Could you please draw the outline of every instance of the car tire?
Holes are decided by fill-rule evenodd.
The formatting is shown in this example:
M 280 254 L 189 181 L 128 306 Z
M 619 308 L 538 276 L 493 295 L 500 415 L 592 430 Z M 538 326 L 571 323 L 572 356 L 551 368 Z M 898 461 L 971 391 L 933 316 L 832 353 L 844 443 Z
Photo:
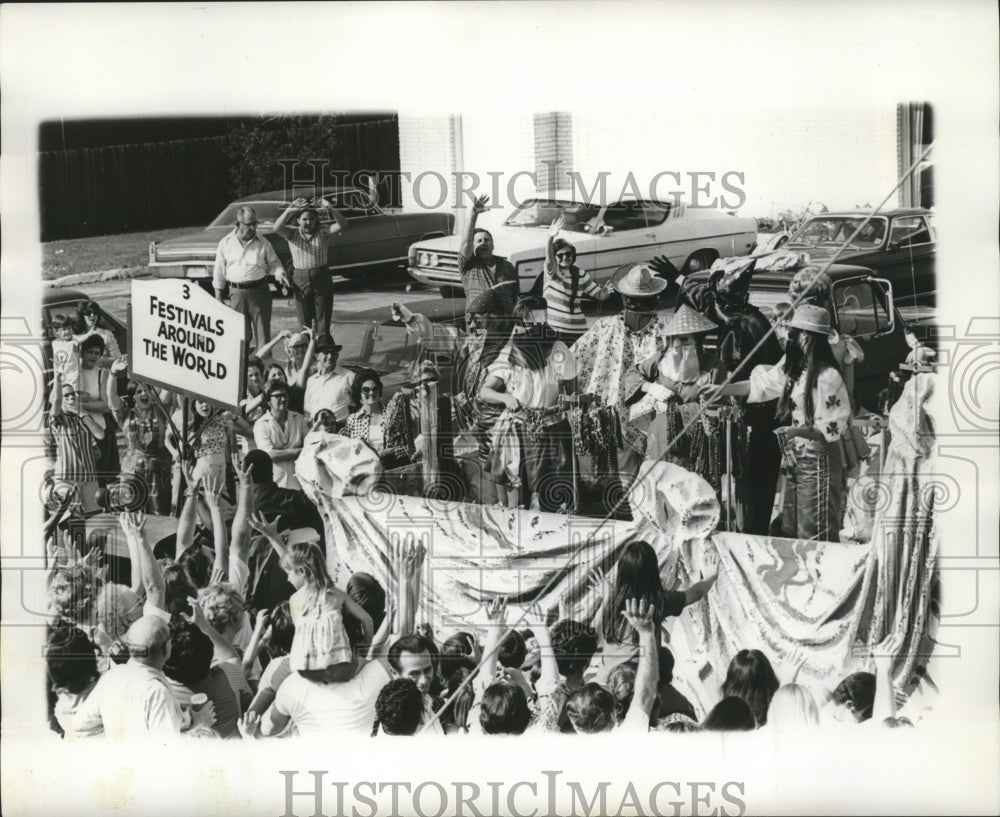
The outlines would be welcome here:
M 686 261 L 682 272 L 685 274 L 692 272 L 693 261 L 699 263 L 699 270 L 706 270 L 710 268 L 718 256 L 712 250 L 700 250 L 695 253 Z

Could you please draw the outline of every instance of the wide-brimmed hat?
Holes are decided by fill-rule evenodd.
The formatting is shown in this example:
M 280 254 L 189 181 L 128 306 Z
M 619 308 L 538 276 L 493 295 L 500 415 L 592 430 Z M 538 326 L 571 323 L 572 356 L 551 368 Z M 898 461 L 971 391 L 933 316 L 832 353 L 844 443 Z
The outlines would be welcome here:
M 675 312 L 660 334 L 665 337 L 697 334 L 714 330 L 718 327 L 709 319 L 686 304 L 682 304 Z
M 325 352 L 334 352 L 339 351 L 344 347 L 341 345 L 336 343 L 332 337 L 328 335 L 322 335 L 316 342 L 314 349 L 314 353 L 317 354 Z
M 830 314 L 825 308 L 807 304 L 800 304 L 795 310 L 794 315 L 787 325 L 802 330 L 827 335 L 831 332 Z
M 649 267 L 643 264 L 638 264 L 630 267 L 626 266 L 619 268 L 612 276 L 611 282 L 615 290 L 624 296 L 633 297 L 647 297 L 657 295 L 667 287 L 667 281 L 655 275 Z
M 506 314 L 507 312 L 499 295 L 496 287 L 492 287 L 477 294 L 467 301 L 466 312 L 471 315 L 491 315 Z
M 542 296 L 529 294 L 523 296 L 518 299 L 515 309 L 519 311 L 525 310 L 530 311 L 546 310 L 548 307 L 548 301 Z

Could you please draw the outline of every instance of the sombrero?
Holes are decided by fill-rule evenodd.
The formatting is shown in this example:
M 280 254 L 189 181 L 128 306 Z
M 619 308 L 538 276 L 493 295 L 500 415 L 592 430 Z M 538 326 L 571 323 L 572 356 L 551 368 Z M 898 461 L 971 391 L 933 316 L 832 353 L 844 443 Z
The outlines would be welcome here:
M 713 322 L 686 304 L 682 304 L 676 311 L 660 334 L 665 337 L 683 335 L 691 335 L 711 331 L 718 328 Z
M 612 276 L 611 282 L 614 289 L 624 296 L 633 297 L 647 297 L 657 295 L 667 287 L 667 281 L 655 275 L 649 267 L 643 264 L 620 267 Z

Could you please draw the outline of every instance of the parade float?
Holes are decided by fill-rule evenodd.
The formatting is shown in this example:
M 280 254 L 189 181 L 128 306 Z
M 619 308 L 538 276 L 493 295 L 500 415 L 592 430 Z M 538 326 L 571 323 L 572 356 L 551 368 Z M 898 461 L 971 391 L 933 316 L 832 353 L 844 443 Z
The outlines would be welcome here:
M 925 677 L 936 623 L 937 543 L 934 527 L 935 474 L 933 426 L 926 406 L 934 391 L 934 373 L 913 376 L 888 415 L 885 452 L 856 487 L 854 501 L 873 516 L 870 541 L 819 542 L 749 535 L 725 529 L 717 492 L 706 479 L 670 462 L 647 462 L 625 497 L 631 518 L 507 509 L 481 502 L 471 458 L 454 457 L 454 439 L 439 433 L 439 396 L 433 380 L 417 386 L 414 398 L 421 408 L 418 464 L 384 473 L 376 455 L 361 442 L 322 432 L 311 435 L 296 465 L 297 476 L 312 500 L 329 511 L 341 581 L 358 570 L 372 574 L 387 586 L 393 586 L 391 550 L 400 541 L 420 541 L 426 548 L 420 616 L 439 633 L 486 624 L 484 603 L 503 595 L 516 608 L 538 604 L 552 615 L 590 622 L 598 606 L 597 586 L 611 571 L 624 544 L 640 538 L 656 549 L 664 587 L 684 587 L 696 581 L 707 562 L 719 564 L 719 578 L 710 595 L 664 625 L 676 659 L 673 683 L 704 711 L 715 702 L 730 660 L 742 648 L 764 649 L 780 678 L 793 678 L 821 693 L 851 672 L 864 669 L 872 648 L 895 631 L 905 639 L 892 667 L 897 697 L 905 700 Z

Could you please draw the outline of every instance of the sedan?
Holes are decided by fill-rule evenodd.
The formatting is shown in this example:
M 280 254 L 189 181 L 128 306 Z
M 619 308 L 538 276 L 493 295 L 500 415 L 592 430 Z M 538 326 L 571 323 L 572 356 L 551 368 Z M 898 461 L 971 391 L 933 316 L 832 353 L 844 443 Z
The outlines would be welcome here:
M 548 227 L 560 217 L 564 226 L 559 236 L 573 244 L 577 252 L 577 265 L 599 284 L 604 283 L 622 265 L 639 263 L 664 254 L 680 269 L 691 271 L 708 268 L 717 259 L 750 252 L 756 241 L 756 220 L 709 209 L 695 208 L 676 202 L 627 198 L 606 204 L 582 202 L 570 191 L 525 200 L 492 234 L 497 255 L 507 258 L 517 270 L 522 292 L 530 291 L 541 273 L 545 258 Z M 409 250 L 409 273 L 422 283 L 440 286 L 444 295 L 462 292 L 458 254 L 460 237 L 452 236 L 414 243 Z
M 219 241 L 234 229 L 237 212 L 244 207 L 254 208 L 258 221 L 258 234 L 271 242 L 287 273 L 292 273 L 291 255 L 286 240 L 272 231 L 273 224 L 289 205 L 291 200 L 300 196 L 316 199 L 321 230 L 328 230 L 334 219 L 332 211 L 336 209 L 346 221 L 346 228 L 329 242 L 328 259 L 329 269 L 335 274 L 350 278 L 363 276 L 375 270 L 398 267 L 406 261 L 408 248 L 413 242 L 450 235 L 454 226 L 454 215 L 428 212 L 410 213 L 383 209 L 373 202 L 369 194 L 354 188 L 317 187 L 270 191 L 235 200 L 205 229 L 188 235 L 150 244 L 148 264 L 153 275 L 159 277 L 182 277 L 197 281 L 211 292 L 214 262 Z M 285 224 L 292 229 L 297 228 L 297 215 Z M 271 279 L 272 288 L 279 289 Z

